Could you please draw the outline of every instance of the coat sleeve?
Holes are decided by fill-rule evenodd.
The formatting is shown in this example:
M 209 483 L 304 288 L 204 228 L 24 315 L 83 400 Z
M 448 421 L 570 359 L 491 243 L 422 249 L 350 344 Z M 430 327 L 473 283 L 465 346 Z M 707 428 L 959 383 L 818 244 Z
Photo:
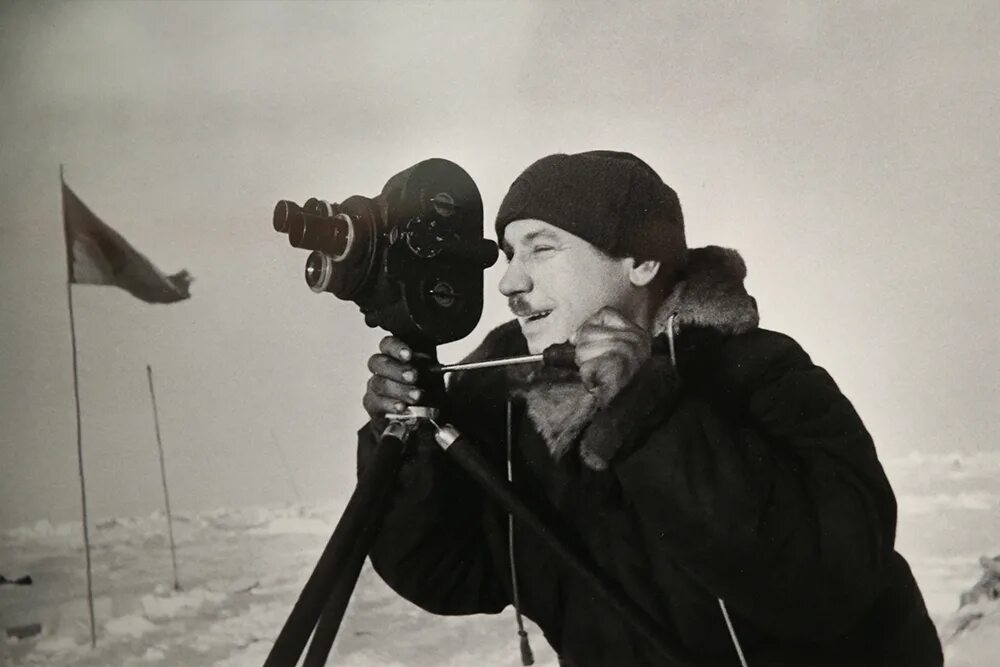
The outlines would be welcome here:
M 400 595 L 430 612 L 445 615 L 499 612 L 509 603 L 508 573 L 504 562 L 495 562 L 490 543 L 503 538 L 498 532 L 502 529 L 479 487 L 433 442 L 433 430 L 427 425 L 413 437 L 370 557 L 376 571 Z M 499 445 L 503 436 L 503 401 L 493 397 L 503 394 L 496 386 L 497 375 L 482 373 L 457 376 L 448 389 L 448 402 L 442 415 L 484 448 L 487 458 L 494 458 L 490 445 Z M 376 434 L 369 423 L 358 431 L 358 473 L 363 475 L 376 445 Z M 482 357 L 505 353 L 494 349 L 517 331 L 507 325 L 492 332 L 470 357 Z
M 643 522 L 654 553 L 680 564 L 714 596 L 725 600 L 729 608 L 766 632 L 807 641 L 827 640 L 842 635 L 868 611 L 881 588 L 893 551 L 896 511 L 895 500 L 862 421 L 834 382 L 791 338 L 764 331 L 744 335 L 724 344 L 720 366 L 709 374 L 740 410 L 719 407 L 727 401 L 710 400 L 705 392 L 672 391 L 669 373 L 646 370 L 645 379 L 625 390 L 661 398 L 660 410 L 628 415 L 629 395 L 622 394 L 609 408 L 623 444 L 613 468 Z

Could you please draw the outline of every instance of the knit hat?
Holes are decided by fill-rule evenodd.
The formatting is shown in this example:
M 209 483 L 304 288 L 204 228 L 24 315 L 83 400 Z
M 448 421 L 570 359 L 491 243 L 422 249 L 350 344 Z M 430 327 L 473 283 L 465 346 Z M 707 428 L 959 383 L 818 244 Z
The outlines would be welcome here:
M 516 220 L 535 219 L 549 223 L 581 238 L 613 257 L 634 257 L 638 260 L 657 259 L 668 267 L 679 269 L 683 266 L 686 249 L 683 216 L 677 195 L 648 164 L 630 153 L 609 151 L 591 151 L 577 154 L 554 154 L 540 159 L 527 168 L 514 182 L 500 205 L 495 225 L 498 241 L 502 245 L 505 226 Z

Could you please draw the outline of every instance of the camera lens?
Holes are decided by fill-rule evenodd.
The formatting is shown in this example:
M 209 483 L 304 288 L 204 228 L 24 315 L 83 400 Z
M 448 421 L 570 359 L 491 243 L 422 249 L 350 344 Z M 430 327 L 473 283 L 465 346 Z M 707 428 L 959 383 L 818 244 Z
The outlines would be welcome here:
M 300 212 L 300 214 L 291 218 L 288 223 L 287 231 L 290 245 L 297 248 L 304 248 L 303 242 L 305 237 L 306 227 L 306 218 L 305 214 Z
M 291 222 L 295 217 L 301 214 L 302 210 L 298 205 L 291 201 L 285 200 L 281 200 L 276 204 L 273 215 L 273 224 L 274 230 L 280 233 L 287 233 Z
M 344 214 L 339 214 L 333 217 L 318 216 L 305 213 L 301 213 L 289 219 L 288 234 L 290 244 L 294 247 L 312 250 L 318 250 L 328 254 L 336 261 L 342 260 L 350 250 L 354 235 L 353 222 L 350 217 Z
M 354 222 L 351 217 L 345 214 L 338 214 L 329 220 L 330 224 L 329 234 L 326 248 L 336 261 L 340 261 L 344 259 L 350 250 L 354 240 Z
M 314 250 L 308 257 L 305 266 L 305 280 L 310 289 L 316 293 L 320 293 L 327 290 L 330 284 L 333 274 L 333 260 L 325 254 Z

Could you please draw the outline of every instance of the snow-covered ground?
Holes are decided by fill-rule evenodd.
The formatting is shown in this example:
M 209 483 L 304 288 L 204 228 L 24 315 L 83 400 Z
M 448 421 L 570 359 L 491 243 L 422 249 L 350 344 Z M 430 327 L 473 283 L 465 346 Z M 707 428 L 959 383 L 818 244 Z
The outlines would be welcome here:
M 171 560 L 163 515 L 96 521 L 91 531 L 98 644 L 90 649 L 81 532 L 78 524 L 53 525 L 46 521 L 0 534 L 0 572 L 9 578 L 31 574 L 33 586 L 0 586 L 0 628 L 11 628 L 40 622 L 43 632 L 27 639 L 0 638 L 0 665 L 71 665 L 261 666 L 344 506 L 338 503 L 320 507 L 262 508 L 223 510 L 175 516 L 174 524 L 181 591 L 172 590 Z M 1000 456 L 935 455 L 892 460 L 885 463 L 900 501 L 898 548 L 911 563 L 946 645 L 947 664 L 956 667 L 994 666 L 1000 651 L 1000 601 L 984 601 L 958 609 L 959 595 L 980 577 L 979 555 L 1000 555 Z M 330 664 L 362 667 L 374 665 L 461 667 L 515 666 L 519 664 L 515 621 L 510 610 L 500 615 L 457 618 L 430 616 L 399 598 L 366 565 L 331 657 Z M 528 624 L 538 666 L 554 667 L 557 661 L 538 630 Z
M 148 517 L 101 520 L 91 529 L 93 573 L 98 634 L 97 649 L 90 650 L 81 529 L 77 524 L 52 525 L 45 521 L 0 535 L 0 563 L 7 578 L 31 574 L 33 586 L 0 586 L 0 628 L 42 623 L 41 636 L 0 644 L 0 664 L 23 665 L 167 665 L 261 666 L 343 509 L 341 504 L 322 507 L 264 508 L 216 511 L 173 517 L 181 592 L 172 591 L 172 571 L 164 517 L 158 513 Z M 397 597 L 367 565 L 363 571 L 329 663 L 354 666 L 393 665 L 489 666 L 517 664 L 518 641 L 513 613 L 471 618 L 433 617 Z M 536 629 L 532 634 L 538 665 L 556 665 L 555 657 Z

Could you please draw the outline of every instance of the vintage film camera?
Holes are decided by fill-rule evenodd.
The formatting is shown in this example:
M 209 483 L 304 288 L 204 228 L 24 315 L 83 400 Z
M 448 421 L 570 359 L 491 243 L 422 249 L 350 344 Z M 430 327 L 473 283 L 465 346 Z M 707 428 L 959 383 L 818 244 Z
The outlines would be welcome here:
M 483 271 L 495 263 L 498 253 L 495 242 L 483 238 L 482 198 L 472 178 L 459 166 L 447 160 L 432 157 L 391 177 L 377 196 L 370 198 L 355 194 L 338 203 L 313 198 L 300 205 L 281 199 L 274 208 L 273 225 L 276 232 L 287 234 L 291 246 L 312 251 L 305 264 L 305 281 L 314 292 L 328 292 L 343 300 L 351 300 L 359 306 L 369 327 L 380 327 L 416 345 L 434 346 L 458 340 L 472 332 L 481 317 L 483 302 Z

